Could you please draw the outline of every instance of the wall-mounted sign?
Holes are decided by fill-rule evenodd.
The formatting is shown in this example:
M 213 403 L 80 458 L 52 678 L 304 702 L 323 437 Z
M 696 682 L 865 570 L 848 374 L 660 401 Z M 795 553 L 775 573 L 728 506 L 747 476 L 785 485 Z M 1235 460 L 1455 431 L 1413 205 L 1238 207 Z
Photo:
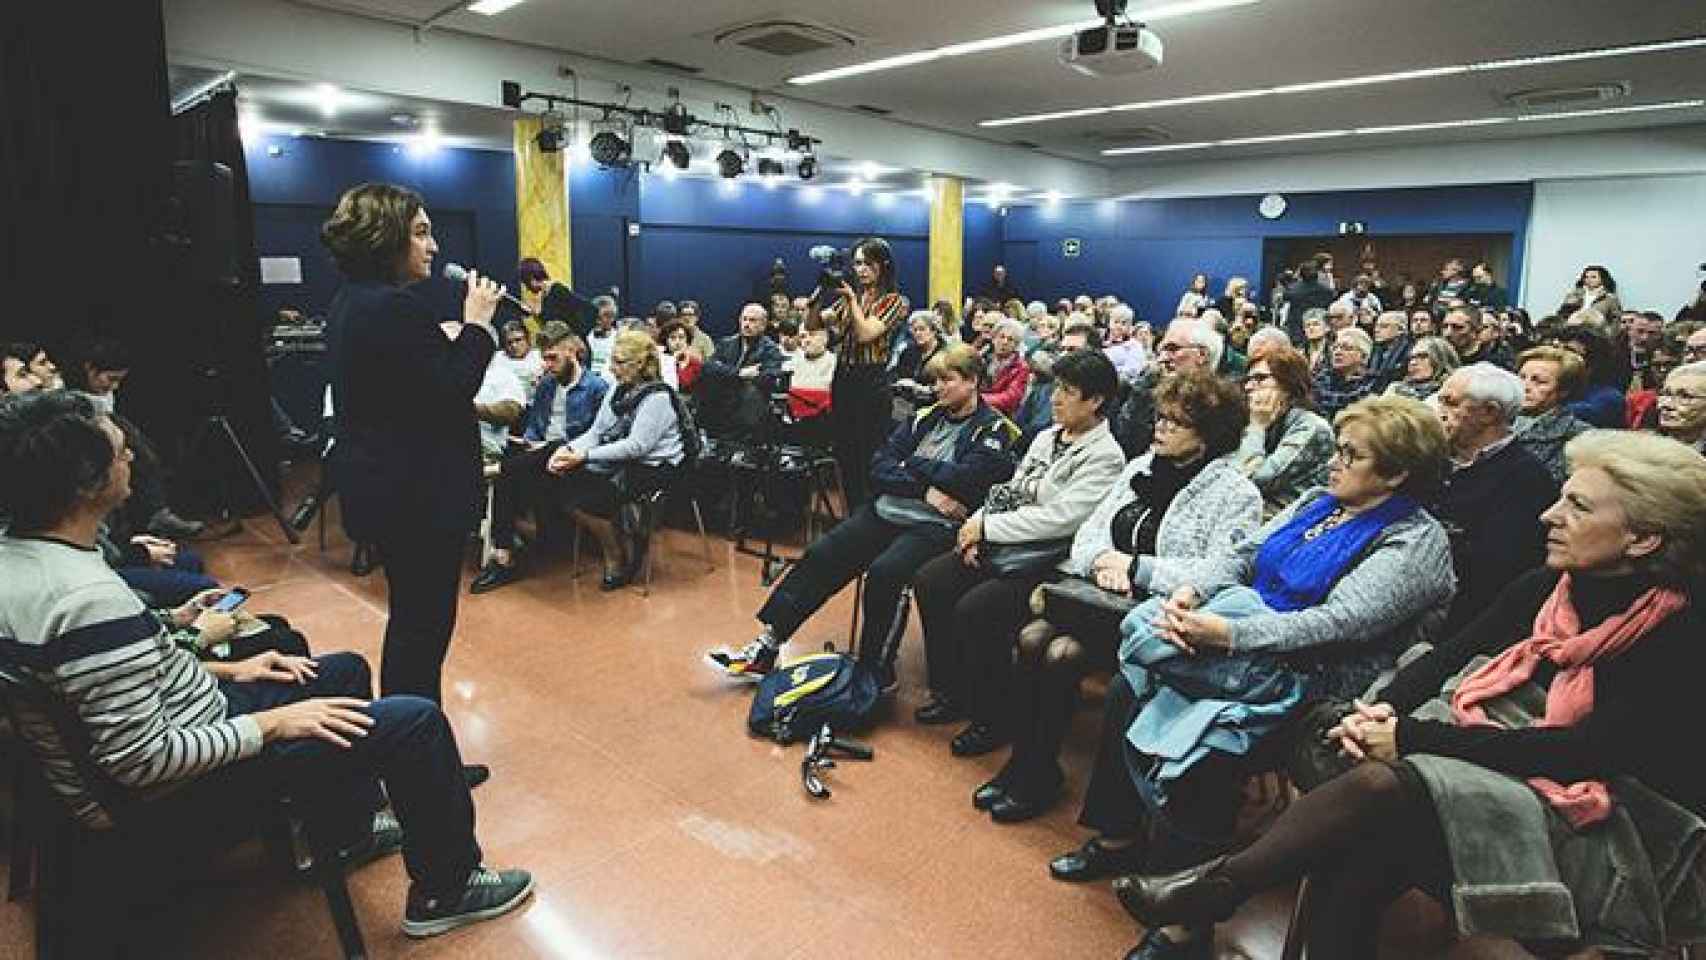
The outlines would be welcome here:
M 1066 258 L 1075 258 L 1079 257 L 1082 251 L 1082 241 L 1077 238 L 1068 238 L 1063 240 L 1062 245 L 1062 255 Z

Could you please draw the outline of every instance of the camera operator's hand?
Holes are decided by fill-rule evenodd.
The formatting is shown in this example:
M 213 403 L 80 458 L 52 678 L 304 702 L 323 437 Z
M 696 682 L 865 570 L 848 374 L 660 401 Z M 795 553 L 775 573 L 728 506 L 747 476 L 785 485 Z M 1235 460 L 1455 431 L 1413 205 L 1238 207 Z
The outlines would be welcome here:
M 488 327 L 506 288 L 470 269 L 467 276 L 463 318 L 465 322 Z
M 947 518 L 958 521 L 963 521 L 969 514 L 966 506 L 950 495 L 935 487 L 931 487 L 926 491 L 925 500 L 930 506 Z
M 748 366 L 740 368 L 739 373 L 740 378 L 748 380 L 755 379 L 760 375 L 760 367 L 757 365 L 748 365 Z

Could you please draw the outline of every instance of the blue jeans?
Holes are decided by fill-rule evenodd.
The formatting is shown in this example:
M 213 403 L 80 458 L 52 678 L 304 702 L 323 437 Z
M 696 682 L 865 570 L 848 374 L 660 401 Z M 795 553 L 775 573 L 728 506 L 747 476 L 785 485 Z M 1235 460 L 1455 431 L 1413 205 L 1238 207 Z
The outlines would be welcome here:
M 383 805 L 386 794 L 404 831 L 403 856 L 410 879 L 428 897 L 458 893 L 483 856 L 474 836 L 474 807 L 463 776 L 461 756 L 447 720 L 436 704 L 417 696 L 400 695 L 371 700 L 365 710 L 376 723 L 347 749 L 317 738 L 268 743 L 261 754 L 271 768 L 265 780 L 275 791 L 287 791 L 298 801 L 319 847 L 316 856 L 349 845 L 367 834 L 373 812 Z M 220 682 L 232 716 L 251 714 L 316 697 L 371 698 L 372 674 L 364 658 L 350 652 L 317 657 L 319 677 L 305 684 Z
M 138 566 L 117 568 L 115 572 L 132 589 L 149 594 L 157 606 L 179 606 L 201 591 L 219 587 L 218 581 L 206 574 L 202 559 L 192 551 L 180 548 L 172 565 L 167 567 Z

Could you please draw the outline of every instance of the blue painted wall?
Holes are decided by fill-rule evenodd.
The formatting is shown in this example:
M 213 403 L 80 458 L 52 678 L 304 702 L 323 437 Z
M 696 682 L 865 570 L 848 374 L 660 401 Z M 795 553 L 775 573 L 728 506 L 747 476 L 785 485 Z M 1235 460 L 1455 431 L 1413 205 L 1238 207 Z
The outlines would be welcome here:
M 295 306 L 310 314 L 325 313 L 338 282 L 336 268 L 317 240 L 318 226 L 329 214 L 343 190 L 365 181 L 384 181 L 411 187 L 424 196 L 440 248 L 439 261 L 485 266 L 507 280 L 518 258 L 513 161 L 509 152 L 457 149 L 418 153 L 391 144 L 268 136 L 245 145 L 255 211 L 258 255 L 301 257 L 303 281 L 302 285 L 262 285 L 261 308 L 269 316 L 281 305 Z M 458 315 L 460 298 L 447 282 L 434 279 L 421 286 L 441 316 Z M 268 147 L 280 148 L 280 156 L 269 156 Z
M 1259 195 L 1151 201 L 1100 201 L 1010 208 L 1003 221 L 1001 251 L 1014 281 L 1027 297 L 1051 300 L 1080 293 L 1113 293 L 1128 301 L 1145 319 L 1166 320 L 1192 274 L 1201 270 L 1219 282 L 1234 274 L 1260 282 L 1264 239 L 1336 235 L 1339 221 L 1366 221 L 1370 237 L 1406 235 L 1504 234 L 1512 237 L 1511 277 L 1520 277 L 1533 191 L 1528 183 L 1468 187 L 1288 194 L 1289 207 L 1282 218 L 1270 222 L 1257 214 Z M 1069 260 L 1063 254 L 1063 239 L 1081 239 L 1081 256 Z

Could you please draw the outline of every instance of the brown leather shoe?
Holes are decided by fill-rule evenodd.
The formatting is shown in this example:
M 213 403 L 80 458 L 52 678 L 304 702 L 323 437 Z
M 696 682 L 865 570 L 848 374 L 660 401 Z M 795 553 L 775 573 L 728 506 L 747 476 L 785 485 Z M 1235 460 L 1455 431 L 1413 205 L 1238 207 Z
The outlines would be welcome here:
M 1159 876 L 1128 875 L 1115 880 L 1113 887 L 1118 900 L 1130 915 L 1147 928 L 1175 925 L 1198 926 L 1220 922 L 1229 918 L 1247 897 L 1222 870 L 1228 858 L 1224 855 L 1175 874 Z

